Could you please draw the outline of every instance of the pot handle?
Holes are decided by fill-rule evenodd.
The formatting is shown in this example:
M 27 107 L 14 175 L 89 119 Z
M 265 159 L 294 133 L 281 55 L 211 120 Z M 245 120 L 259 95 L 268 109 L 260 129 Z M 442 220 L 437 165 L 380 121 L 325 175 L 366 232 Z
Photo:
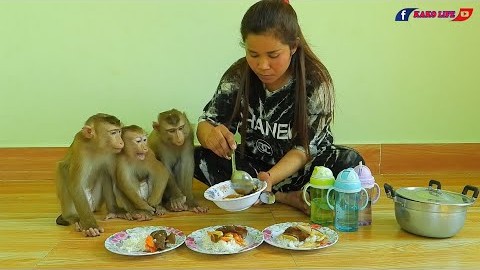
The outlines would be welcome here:
M 466 185 L 463 190 L 462 193 L 464 195 L 466 195 L 469 190 L 473 191 L 474 192 L 472 198 L 474 198 L 474 200 L 478 197 L 479 191 L 477 187 L 469 185 Z
M 428 185 L 433 188 L 433 185 L 436 185 L 437 187 L 437 189 L 441 189 L 441 183 L 439 181 L 432 179 L 430 180 Z
M 395 192 L 393 188 L 393 187 L 386 183 L 384 183 L 384 186 L 385 192 L 388 198 L 393 199 L 395 196 Z

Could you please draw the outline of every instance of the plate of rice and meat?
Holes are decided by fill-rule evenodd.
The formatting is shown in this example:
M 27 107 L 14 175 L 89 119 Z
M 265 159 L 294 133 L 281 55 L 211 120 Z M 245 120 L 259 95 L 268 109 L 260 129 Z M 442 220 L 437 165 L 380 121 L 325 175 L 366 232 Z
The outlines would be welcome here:
M 186 246 L 192 250 L 200 253 L 209 254 L 234 254 L 244 252 L 256 248 L 264 241 L 262 232 L 254 228 L 238 225 L 226 225 L 218 226 L 211 226 L 197 230 L 188 235 L 185 241 Z
M 117 254 L 131 256 L 140 256 L 153 255 L 173 250 L 183 244 L 186 238 L 185 234 L 181 231 L 175 228 L 159 226 L 148 226 L 144 227 L 138 227 L 118 232 L 108 237 L 105 241 L 105 248 L 110 251 Z
M 272 225 L 264 229 L 263 234 L 265 242 L 276 247 L 293 250 L 312 250 L 325 248 L 334 245 L 338 240 L 338 234 L 333 230 L 327 227 L 322 227 L 321 225 L 305 223 L 306 222 L 287 222 Z

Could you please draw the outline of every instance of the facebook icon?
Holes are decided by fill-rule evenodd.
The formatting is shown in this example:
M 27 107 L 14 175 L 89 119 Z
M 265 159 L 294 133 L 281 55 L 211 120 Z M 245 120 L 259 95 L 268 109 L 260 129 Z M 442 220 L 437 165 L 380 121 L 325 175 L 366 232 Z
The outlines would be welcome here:
M 407 8 L 400 10 L 397 14 L 394 21 L 408 21 L 410 15 L 413 11 L 417 9 L 418 8 Z

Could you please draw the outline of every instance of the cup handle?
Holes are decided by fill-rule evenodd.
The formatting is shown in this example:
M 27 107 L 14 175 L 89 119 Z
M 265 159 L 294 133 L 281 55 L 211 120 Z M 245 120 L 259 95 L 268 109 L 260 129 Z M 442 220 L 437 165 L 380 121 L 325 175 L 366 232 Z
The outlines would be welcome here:
M 366 198 L 364 205 L 358 210 L 362 210 L 366 208 L 368 204 L 369 200 L 368 195 L 368 193 L 364 187 L 363 189 L 362 187 L 361 192 L 365 192 Z
M 330 209 L 334 210 L 334 208 L 331 204 L 329 200 L 330 196 L 329 196 L 332 189 L 333 191 L 333 188 L 329 188 L 327 192 L 326 198 L 327 200 L 327 204 L 329 205 Z
M 311 186 L 310 183 L 308 183 L 304 185 L 302 189 L 303 197 L 303 199 L 308 206 L 312 205 L 311 204 L 309 200 L 307 199 L 306 195 L 308 187 Z
M 372 198 L 372 204 L 376 203 L 378 200 L 380 196 L 380 192 L 381 194 L 379 186 L 377 183 L 374 183 L 374 189 L 376 189 L 376 196 L 375 196 L 373 200 Z

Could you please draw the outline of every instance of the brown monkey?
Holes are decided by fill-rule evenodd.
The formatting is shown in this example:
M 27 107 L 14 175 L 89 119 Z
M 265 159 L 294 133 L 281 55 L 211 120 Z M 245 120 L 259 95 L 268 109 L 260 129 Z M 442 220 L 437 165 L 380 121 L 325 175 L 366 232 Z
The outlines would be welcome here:
M 147 141 L 147 134 L 141 127 L 134 125 L 122 127 L 122 138 L 125 145 L 117 160 L 116 178 L 114 184 L 114 191 L 116 199 L 118 205 L 126 210 L 128 219 L 145 220 L 151 220 L 153 213 L 160 215 L 164 215 L 165 209 L 160 205 L 170 174 L 170 173 L 162 163 L 157 159 L 152 151 L 148 148 Z
M 97 225 L 93 212 L 99 209 L 103 201 L 105 201 L 108 213 L 107 218 L 118 215 L 114 196 L 112 179 L 115 173 L 115 162 L 116 156 L 122 149 L 124 145 L 121 135 L 121 122 L 114 116 L 100 113 L 89 117 L 81 131 L 77 133 L 64 158 L 58 163 L 56 180 L 57 194 L 61 204 L 61 215 L 56 219 L 56 224 L 66 226 L 75 223 L 77 231 L 83 231 L 86 236 L 98 236 L 105 230 Z
M 176 211 L 190 210 L 194 212 L 207 212 L 208 208 L 199 206 L 193 197 L 192 188 L 194 167 L 193 140 L 193 131 L 190 123 L 185 114 L 175 109 L 159 113 L 157 122 L 153 122 L 153 131 L 150 133 L 148 142 L 157 159 L 162 161 L 172 174 L 172 178 L 169 180 L 164 197 L 168 200 L 165 206 L 171 210 Z

